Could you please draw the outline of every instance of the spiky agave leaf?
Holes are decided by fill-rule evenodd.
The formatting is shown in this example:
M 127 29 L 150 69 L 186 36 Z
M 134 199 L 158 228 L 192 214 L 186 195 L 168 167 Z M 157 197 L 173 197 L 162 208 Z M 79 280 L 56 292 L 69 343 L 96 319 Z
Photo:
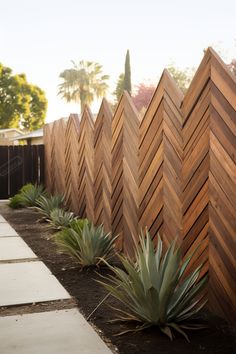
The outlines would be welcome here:
M 29 184 L 24 185 L 16 195 L 11 198 L 10 197 L 9 206 L 13 208 L 26 207 L 31 207 L 36 205 L 37 199 L 41 196 L 45 196 L 46 192 L 43 186 L 41 185 L 34 184 L 29 183 Z
M 49 223 L 50 227 L 57 230 L 70 226 L 71 221 L 78 218 L 76 217 L 75 217 L 73 212 L 70 212 L 60 208 L 54 208 L 50 213 L 50 215 L 48 219 L 47 220 Z
M 48 197 L 44 196 L 39 197 L 36 203 L 37 205 L 36 210 L 38 210 L 43 217 L 44 218 L 50 218 L 50 215 L 51 211 L 62 206 L 64 201 L 64 196 L 60 195 L 54 195 L 56 196 L 52 196 Z
M 163 255 L 162 242 L 159 236 L 156 252 L 154 246 L 148 231 L 145 238 L 141 233 L 139 243 L 135 240 L 135 259 L 133 260 L 128 257 L 123 256 L 119 256 L 121 262 L 125 270 L 120 269 L 111 265 L 108 265 L 114 274 L 103 278 L 100 282 L 115 298 L 125 305 L 126 309 L 122 311 L 122 316 L 118 313 L 118 319 L 124 320 L 135 320 L 142 323 L 141 329 L 150 326 L 156 326 L 172 340 L 173 336 L 172 331 L 174 330 L 180 333 L 188 340 L 187 335 L 184 330 L 186 326 L 186 321 L 191 321 L 204 305 L 204 304 L 199 296 L 207 280 L 206 276 L 199 281 L 199 276 L 202 266 L 200 266 L 185 278 L 186 269 L 193 256 L 188 257 L 183 263 L 180 250 L 176 245 L 175 240 Z
M 55 240 L 59 247 L 61 251 L 69 254 L 73 257 L 76 258 L 79 263 L 83 267 L 98 265 L 102 260 L 106 260 L 110 258 L 114 255 L 114 249 L 116 237 L 112 238 L 110 234 L 105 232 L 102 226 L 96 227 L 93 224 L 89 223 L 87 219 L 81 220 L 72 221 L 70 228 L 63 229 L 55 235 Z
M 42 185 L 32 184 L 28 184 L 24 186 L 23 186 L 20 192 L 22 196 L 25 201 L 25 206 L 35 206 L 39 197 L 48 195 L 47 194 L 46 191 Z

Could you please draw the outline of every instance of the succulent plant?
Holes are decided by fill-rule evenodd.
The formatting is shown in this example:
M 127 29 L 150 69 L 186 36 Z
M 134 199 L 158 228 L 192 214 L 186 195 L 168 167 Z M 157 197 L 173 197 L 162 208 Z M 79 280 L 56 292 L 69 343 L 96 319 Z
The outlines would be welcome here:
M 112 237 L 110 234 L 105 232 L 102 225 L 96 227 L 92 224 L 86 219 L 79 219 L 74 221 L 70 224 L 70 228 L 66 228 L 62 230 L 55 235 L 55 240 L 58 246 L 61 251 L 67 253 L 76 259 L 82 267 L 94 266 L 99 264 L 101 261 L 110 259 L 114 255 L 115 251 L 114 249 L 116 237 Z
M 176 247 L 176 242 L 172 243 L 163 255 L 162 240 L 158 236 L 158 244 L 155 252 L 153 242 L 148 232 L 145 238 L 142 233 L 139 239 L 139 243 L 135 242 L 135 260 L 125 256 L 118 256 L 125 270 L 107 264 L 114 274 L 103 278 L 100 282 L 110 293 L 124 305 L 126 309 L 117 309 L 119 317 L 115 320 L 128 321 L 137 321 L 139 324 L 137 331 L 152 326 L 156 326 L 172 340 L 174 330 L 180 333 L 189 341 L 184 329 L 195 329 L 200 326 L 196 323 L 189 323 L 202 308 L 205 303 L 200 295 L 207 279 L 206 275 L 199 281 L 201 265 L 186 277 L 186 269 L 191 260 L 192 256 L 188 257 L 185 261 L 182 261 L 180 248 Z

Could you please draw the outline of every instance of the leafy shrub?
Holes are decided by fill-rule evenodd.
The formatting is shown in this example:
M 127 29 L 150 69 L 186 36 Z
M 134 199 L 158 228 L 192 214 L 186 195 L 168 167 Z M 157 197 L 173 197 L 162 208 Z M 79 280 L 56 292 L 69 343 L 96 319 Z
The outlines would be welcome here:
M 87 218 L 81 219 L 76 218 L 78 219 L 73 219 L 70 223 L 69 228 L 73 229 L 73 230 L 79 234 L 81 234 L 83 229 L 86 226 L 84 225 L 88 225 L 90 228 L 92 224 L 88 219 L 85 219 Z
M 37 201 L 40 196 L 45 196 L 46 192 L 43 186 L 41 185 L 34 184 L 29 183 L 29 184 L 24 185 L 16 195 L 11 198 L 10 197 L 9 206 L 13 208 L 28 207 L 35 206 L 37 203 Z
M 9 199 L 9 204 L 8 204 L 11 208 L 15 209 L 24 207 L 24 201 L 21 194 L 19 193 L 17 194 L 16 194 L 12 197 Z
M 113 239 L 109 233 L 104 232 L 102 225 L 97 228 L 93 225 L 86 219 L 78 219 L 80 220 L 75 220 L 71 223 L 70 228 L 64 229 L 55 235 L 55 239 L 58 246 L 61 251 L 67 253 L 76 259 L 82 267 L 85 267 L 97 265 L 104 259 L 109 260 L 114 254 L 114 248 L 116 237 Z
M 50 213 L 50 215 L 48 221 L 51 227 L 55 229 L 59 229 L 67 227 L 69 227 L 73 219 L 77 219 L 76 218 L 72 212 L 65 211 L 64 209 L 58 208 L 54 208 Z
M 119 256 L 125 270 L 109 265 L 114 274 L 103 278 L 106 280 L 100 282 L 108 291 L 126 307 L 126 310 L 117 309 L 118 313 L 118 317 L 115 321 L 119 320 L 124 321 L 137 321 L 142 324 L 135 330 L 140 330 L 152 326 L 158 326 L 162 332 L 172 340 L 174 330 L 180 333 L 188 340 L 187 335 L 184 330 L 200 328 L 198 323 L 186 324 L 186 321 L 192 320 L 204 305 L 200 294 L 206 282 L 206 276 L 198 281 L 200 271 L 202 266 L 200 266 L 189 275 L 185 276 L 186 269 L 192 257 L 188 257 L 183 263 L 181 260 L 181 252 L 174 241 L 170 246 L 164 255 L 162 251 L 162 242 L 160 238 L 155 252 L 153 243 L 148 231 L 145 238 L 142 234 L 140 237 L 140 245 L 136 241 L 135 250 L 135 259 L 134 261 L 124 256 Z
M 60 195 L 55 195 L 57 196 L 49 196 L 51 197 L 41 196 L 37 201 L 37 206 L 36 208 L 44 218 L 48 219 L 50 218 L 50 214 L 54 209 L 58 209 L 62 206 L 64 201 L 64 197 Z

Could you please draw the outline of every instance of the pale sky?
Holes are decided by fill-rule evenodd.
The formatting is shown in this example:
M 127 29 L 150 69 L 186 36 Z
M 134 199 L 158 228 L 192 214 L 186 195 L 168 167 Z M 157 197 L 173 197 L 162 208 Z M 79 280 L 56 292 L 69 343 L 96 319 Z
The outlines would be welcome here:
M 221 50 L 224 60 L 229 61 L 236 56 L 236 0 L 201 0 L 195 1 L 187 0 L 58 0 L 0 0 L 0 62 L 5 65 L 11 67 L 15 73 L 26 73 L 28 81 L 39 86 L 45 91 L 49 102 L 48 107 L 47 122 L 81 111 L 79 105 L 68 105 L 57 96 L 59 80 L 58 75 L 65 69 L 71 67 L 71 60 L 77 61 L 86 60 L 96 61 L 103 65 L 104 73 L 110 75 L 110 92 L 114 91 L 115 84 L 119 75 L 124 70 L 125 50 L 130 49 L 131 61 L 132 81 L 133 85 L 149 80 L 156 83 L 163 69 L 173 60 L 179 68 L 198 66 L 203 54 L 203 49 L 211 45 Z M 98 102 L 92 108 L 95 114 L 98 108 Z

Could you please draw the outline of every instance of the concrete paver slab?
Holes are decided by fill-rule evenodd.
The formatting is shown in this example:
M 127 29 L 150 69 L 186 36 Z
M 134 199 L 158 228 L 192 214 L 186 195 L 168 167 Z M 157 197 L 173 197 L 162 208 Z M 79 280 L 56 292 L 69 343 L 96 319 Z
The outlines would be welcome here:
M 34 253 L 23 240 L 21 237 L 4 237 L 0 238 L 0 261 L 4 261 L 15 260 L 31 258 L 37 258 L 37 257 Z
M 32 314 L 28 314 L 20 316 L 10 316 L 0 318 L 0 344 L 1 352 L 5 354 L 78 354 L 111 354 L 110 350 L 93 329 L 75 308 L 70 310 L 63 310 Z
M 18 236 L 18 235 L 15 230 L 11 227 L 11 225 L 6 222 L 1 222 L 0 225 L 0 237 L 13 236 Z
M 4 216 L 0 215 L 0 222 L 8 222 L 2 217 Z
M 58 281 L 50 272 L 48 268 L 41 261 L 35 261 L 31 262 L 25 262 L 0 264 L 0 282 L 1 286 L 0 297 L 0 306 L 23 304 L 36 302 L 47 301 L 70 298 L 71 297 Z

